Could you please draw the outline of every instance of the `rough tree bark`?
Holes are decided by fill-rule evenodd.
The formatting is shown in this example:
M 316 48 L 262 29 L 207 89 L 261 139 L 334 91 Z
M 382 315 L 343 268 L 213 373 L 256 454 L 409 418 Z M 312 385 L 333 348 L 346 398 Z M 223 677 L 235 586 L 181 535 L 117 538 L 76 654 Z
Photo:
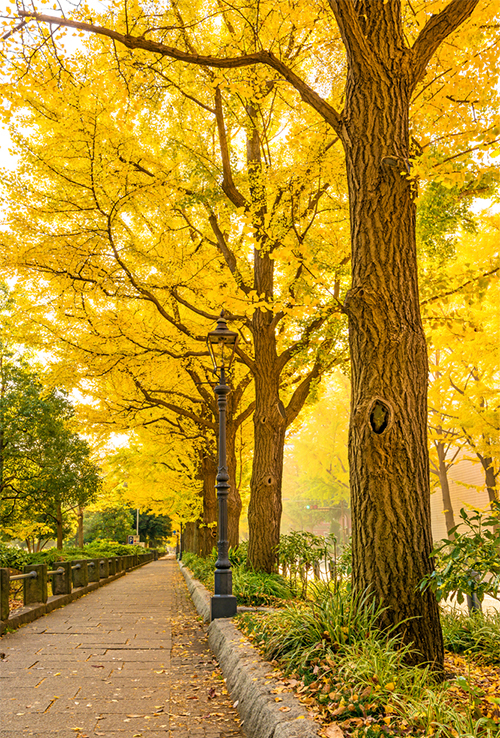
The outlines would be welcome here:
M 215 460 L 208 454 L 204 454 L 202 459 L 200 472 L 203 484 L 203 511 L 199 529 L 200 551 L 200 556 L 209 556 L 217 541 L 216 535 L 217 513 L 217 505 L 215 488 L 217 467 Z M 232 519 L 230 515 L 229 520 Z
M 79 506 L 77 516 L 78 523 L 77 536 L 78 547 L 83 548 L 84 544 L 84 531 L 83 527 L 84 517 L 84 511 L 83 507 Z
M 485 484 L 487 488 L 490 503 L 498 501 L 499 497 L 497 482 L 497 473 L 495 473 L 494 459 L 488 456 L 484 456 L 476 451 L 476 455 L 478 456 L 484 471 L 485 479 Z
M 256 362 L 254 377 L 256 402 L 254 416 L 254 452 L 250 487 L 251 491 L 248 513 L 249 535 L 248 558 L 254 568 L 269 572 L 273 570 L 276 560 L 276 548 L 279 542 L 281 513 L 282 509 L 281 494 L 283 467 L 283 458 L 286 423 L 279 395 L 279 386 L 280 374 L 276 349 L 276 337 L 272 324 L 272 315 L 268 312 L 259 310 L 254 313 L 252 321 L 254 338 L 255 355 L 260 357 L 260 361 Z

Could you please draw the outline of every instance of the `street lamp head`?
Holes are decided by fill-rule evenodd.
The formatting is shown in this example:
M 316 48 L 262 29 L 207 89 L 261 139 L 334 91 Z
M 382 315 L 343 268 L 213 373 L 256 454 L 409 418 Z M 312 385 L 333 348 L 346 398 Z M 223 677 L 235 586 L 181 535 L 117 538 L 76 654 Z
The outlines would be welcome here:
M 236 346 L 239 338 L 237 333 L 228 329 L 226 321 L 224 318 L 224 310 L 222 310 L 217 322 L 216 328 L 208 333 L 207 342 L 208 348 L 214 367 L 216 373 L 222 369 L 228 370 L 232 363 Z

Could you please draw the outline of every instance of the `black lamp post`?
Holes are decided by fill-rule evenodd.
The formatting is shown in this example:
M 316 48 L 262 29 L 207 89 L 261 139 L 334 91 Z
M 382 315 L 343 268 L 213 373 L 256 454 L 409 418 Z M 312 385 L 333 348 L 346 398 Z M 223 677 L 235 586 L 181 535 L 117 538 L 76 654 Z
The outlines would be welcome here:
M 218 558 L 216 564 L 214 590 L 215 594 L 211 599 L 211 620 L 224 617 L 233 617 L 237 611 L 236 598 L 232 594 L 232 575 L 229 557 L 227 498 L 230 486 L 226 458 L 226 418 L 227 394 L 231 391 L 226 382 L 226 372 L 231 366 L 238 338 L 238 334 L 228 329 L 222 310 L 215 330 L 209 332 L 207 340 L 208 347 L 218 381 L 213 391 L 217 394 L 219 414 L 219 432 L 218 469 L 216 479 L 216 485 L 218 504 Z

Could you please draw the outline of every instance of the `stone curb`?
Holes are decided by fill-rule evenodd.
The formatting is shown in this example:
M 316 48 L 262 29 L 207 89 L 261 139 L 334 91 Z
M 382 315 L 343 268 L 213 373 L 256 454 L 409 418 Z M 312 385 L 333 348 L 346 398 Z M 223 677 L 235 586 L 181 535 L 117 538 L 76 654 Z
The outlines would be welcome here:
M 260 657 L 257 651 L 230 619 L 216 619 L 210 625 L 208 631 L 210 648 L 217 658 L 226 681 L 226 685 L 242 718 L 243 729 L 249 738 L 319 738 L 318 725 L 310 719 L 295 695 L 291 693 L 280 693 L 281 702 L 276 702 L 272 692 L 273 684 L 269 674 L 274 668 Z M 208 622 L 210 615 L 210 593 L 201 583 L 194 579 L 185 566 L 179 561 L 181 570 L 198 613 Z
M 199 581 L 195 579 L 185 565 L 180 560 L 179 562 L 180 570 L 184 577 L 190 594 L 198 614 L 202 617 L 204 622 L 210 622 L 210 606 L 211 594 Z
M 7 621 L 0 621 L 0 636 L 4 634 L 7 629 L 16 629 L 23 625 L 31 622 L 58 608 L 66 605 L 95 590 L 112 582 L 124 576 L 130 571 L 132 571 L 153 562 L 149 561 L 140 564 L 125 571 L 121 571 L 98 582 L 93 582 L 85 586 L 74 590 L 70 594 L 57 595 L 49 597 L 46 603 L 41 603 L 28 606 L 18 609 L 14 614 L 10 615 Z

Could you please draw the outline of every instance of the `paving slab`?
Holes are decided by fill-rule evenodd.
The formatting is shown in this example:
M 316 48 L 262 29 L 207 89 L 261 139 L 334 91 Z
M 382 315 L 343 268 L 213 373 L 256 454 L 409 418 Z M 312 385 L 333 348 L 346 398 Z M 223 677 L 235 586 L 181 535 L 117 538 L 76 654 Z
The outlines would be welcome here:
M 6 655 L 0 662 L 0 738 L 26 736 L 62 738 L 132 738 L 140 735 L 148 738 L 243 738 L 239 715 L 233 707 L 217 663 L 209 649 L 206 628 L 198 618 L 175 560 L 161 559 L 142 567 L 12 633 L 4 634 L 0 640 L 0 651 Z

